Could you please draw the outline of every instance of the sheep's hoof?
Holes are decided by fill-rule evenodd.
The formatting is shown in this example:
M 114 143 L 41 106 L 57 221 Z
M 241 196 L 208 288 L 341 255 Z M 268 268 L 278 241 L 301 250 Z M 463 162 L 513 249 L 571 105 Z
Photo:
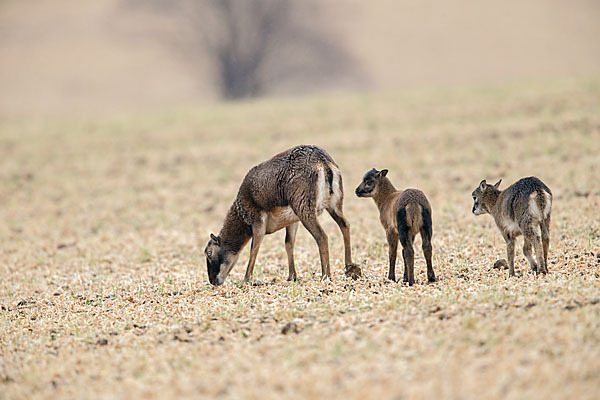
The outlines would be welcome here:
M 354 264 L 349 264 L 345 266 L 345 276 L 355 280 L 360 278 L 362 276 L 362 272 L 359 266 L 358 265 L 353 263 Z

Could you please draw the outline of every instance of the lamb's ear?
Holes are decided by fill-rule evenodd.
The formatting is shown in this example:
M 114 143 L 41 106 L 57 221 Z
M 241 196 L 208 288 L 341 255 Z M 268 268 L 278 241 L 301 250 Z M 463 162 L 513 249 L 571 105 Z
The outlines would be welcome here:
M 212 241 L 216 243 L 214 244 L 220 245 L 221 243 L 221 242 L 220 238 L 216 236 L 212 233 L 210 235 Z
M 387 175 L 388 171 L 387 169 L 384 169 L 380 171 L 380 175 L 383 177 L 385 177 Z
M 479 187 L 480 191 L 484 192 L 487 186 L 487 183 L 485 179 L 481 181 Z
M 500 186 L 502 179 L 501 179 L 496 183 L 494 184 L 494 188 L 497 189 L 498 189 L 499 185 Z

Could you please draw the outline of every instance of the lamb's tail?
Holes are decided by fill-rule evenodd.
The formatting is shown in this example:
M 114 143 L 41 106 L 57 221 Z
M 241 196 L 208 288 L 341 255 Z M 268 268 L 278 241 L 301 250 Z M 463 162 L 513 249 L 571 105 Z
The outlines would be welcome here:
M 406 218 L 407 222 L 411 229 L 418 232 L 423 225 L 422 208 L 419 204 L 415 203 L 409 203 L 406 207 Z
M 530 208 L 532 215 L 539 219 L 541 221 L 549 219 L 551 211 L 552 205 L 552 194 L 544 189 L 541 188 L 531 193 L 530 198 Z
M 542 190 L 538 192 L 537 201 L 539 206 L 542 213 L 543 218 L 545 219 L 549 218 L 551 212 L 552 204 L 552 193 L 548 190 Z
M 398 210 L 397 216 L 398 230 L 399 236 L 401 241 L 406 240 L 409 236 L 409 232 L 416 233 L 420 231 L 423 225 L 423 218 L 422 207 L 417 203 L 409 203 L 404 207 Z

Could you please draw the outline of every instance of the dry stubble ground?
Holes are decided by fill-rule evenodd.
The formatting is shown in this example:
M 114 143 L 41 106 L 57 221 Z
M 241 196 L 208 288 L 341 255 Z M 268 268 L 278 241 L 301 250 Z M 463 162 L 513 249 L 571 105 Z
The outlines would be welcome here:
M 600 220 L 600 81 L 583 80 L 479 89 L 262 101 L 117 118 L 106 121 L 90 119 L 5 121 L 0 127 L 0 398 L 152 398 L 212 396 L 262 398 L 329 397 L 382 398 L 595 398 L 600 390 Z M 363 265 L 364 278 L 352 282 L 343 277 L 341 234 L 327 215 L 321 218 L 330 239 L 333 282 L 321 282 L 316 245 L 303 228 L 300 232 L 295 253 L 301 281 L 288 284 L 282 231 L 264 239 L 254 277 L 264 285 L 240 286 L 247 250 L 224 286 L 215 289 L 208 284 L 202 250 L 210 232 L 216 232 L 247 168 L 296 143 L 315 143 L 329 150 L 344 174 L 346 194 L 345 212 L 352 226 L 354 259 Z M 506 257 L 504 244 L 490 216 L 473 217 L 470 192 L 481 179 L 503 178 L 506 184 L 528 175 L 538 175 L 555 191 L 549 275 L 536 277 L 528 272 L 519 244 L 516 263 L 523 276 L 508 280 L 506 272 L 491 268 L 496 259 Z M 373 166 L 390 169 L 389 176 L 398 187 L 417 186 L 427 193 L 434 208 L 434 266 L 440 282 L 426 285 L 424 260 L 418 250 L 416 286 L 385 282 L 387 250 L 374 203 L 352 195 L 363 173 Z M 281 329 L 291 320 L 296 324 L 285 336 Z

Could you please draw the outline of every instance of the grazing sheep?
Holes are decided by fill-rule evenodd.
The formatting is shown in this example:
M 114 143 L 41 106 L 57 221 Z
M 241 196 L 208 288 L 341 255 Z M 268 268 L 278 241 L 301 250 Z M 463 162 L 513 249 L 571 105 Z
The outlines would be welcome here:
M 288 260 L 289 273 L 288 280 L 297 280 L 297 275 L 294 264 L 293 250 L 299 221 L 309 231 L 318 244 L 323 277 L 330 277 L 328 238 L 317 219 L 323 210 L 327 211 L 339 226 L 344 240 L 346 272 L 360 273 L 360 269 L 352 263 L 350 233 L 350 225 L 343 215 L 343 193 L 342 176 L 337 165 L 325 150 L 315 146 L 301 145 L 280 153 L 250 169 L 240 187 L 236 198 L 228 212 L 223 226 L 218 236 L 212 233 L 205 250 L 209 280 L 213 285 L 221 285 L 234 266 L 243 247 L 252 239 L 250 256 L 244 280 L 247 283 L 251 278 L 256 259 L 261 242 L 265 235 L 286 228 L 285 246 Z

